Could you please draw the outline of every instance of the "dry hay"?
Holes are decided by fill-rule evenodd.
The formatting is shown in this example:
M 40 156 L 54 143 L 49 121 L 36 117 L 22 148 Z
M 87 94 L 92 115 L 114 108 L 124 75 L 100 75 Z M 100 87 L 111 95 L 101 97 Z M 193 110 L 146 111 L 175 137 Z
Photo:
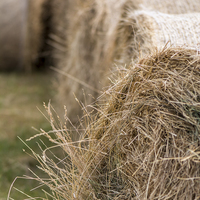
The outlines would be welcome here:
M 143 1 L 139 1 L 139 3 L 138 8 L 146 10 L 152 10 L 161 12 L 171 14 L 178 14 L 189 13 L 200 12 L 200 1 L 198 0 L 175 0 L 177 1 L 171 0 L 164 1 L 162 0 L 141 0 Z
M 46 41 L 51 48 L 51 54 L 53 66 L 58 67 L 62 66 L 66 64 L 67 44 L 67 39 L 68 23 L 67 14 L 69 11 L 69 1 L 71 0 L 53 0 L 48 2 L 50 16 L 49 17 L 49 21 L 48 34 L 46 40 Z
M 121 54 L 121 61 L 123 64 L 124 60 L 136 60 L 143 55 L 153 52 L 156 49 L 161 49 L 167 44 L 168 46 L 181 47 L 198 48 L 200 41 L 198 36 L 200 29 L 200 13 L 178 14 L 166 14 L 154 11 L 137 10 L 128 12 L 126 18 L 124 18 L 121 26 L 118 31 L 119 33 L 118 37 L 122 42 L 124 39 L 124 50 Z
M 74 95 L 81 102 L 85 104 L 89 104 L 94 101 L 99 94 L 99 90 L 108 85 L 108 75 L 115 70 L 115 64 L 121 65 L 128 64 L 133 60 L 137 61 L 141 54 L 146 54 L 153 51 L 156 47 L 162 47 L 170 40 L 176 46 L 191 43 L 198 44 L 198 36 L 194 42 L 189 33 L 198 35 L 199 14 L 167 15 L 156 12 L 146 11 L 139 11 L 142 5 L 148 10 L 153 10 L 157 9 L 162 12 L 173 13 L 183 13 L 195 11 L 199 8 L 196 1 L 182 1 L 181 7 L 179 7 L 180 1 L 176 1 L 175 6 L 171 9 L 169 1 L 145 1 L 122 0 L 118 1 L 114 0 L 105 0 L 101 1 L 93 0 L 82 1 L 78 0 L 72 1 L 68 0 L 67 23 L 66 31 L 67 37 L 64 46 L 68 48 L 66 54 L 61 52 L 59 56 L 60 60 L 55 66 L 62 70 L 63 74 L 59 76 L 57 101 L 59 105 L 66 105 L 69 115 L 73 122 L 77 121 L 77 116 L 82 114 L 79 104 L 74 101 Z M 64 51 L 63 46 L 57 43 L 59 48 Z M 161 5 L 168 10 L 160 9 Z M 188 8 L 187 11 L 182 8 Z M 174 30 L 175 26 L 178 30 Z
M 116 2 L 115 0 L 103 0 L 105 1 L 89 0 L 85 1 L 77 0 L 75 1 L 69 1 L 69 7 L 67 17 L 68 26 L 67 35 L 67 52 L 65 57 L 58 67 L 58 68 L 66 74 L 59 76 L 58 89 L 58 105 L 67 105 L 68 114 L 72 121 L 76 121 L 78 116 L 82 113 L 79 105 L 75 102 L 74 97 L 75 95 L 79 101 L 85 104 L 89 104 L 94 101 L 99 94 L 99 90 L 108 84 L 107 74 L 109 74 L 115 60 L 120 52 L 118 46 L 119 44 L 116 40 L 117 29 L 123 13 L 132 4 L 130 0 L 121 0 Z
M 197 51 L 185 49 L 165 49 L 141 60 L 136 64 L 131 65 L 128 69 L 123 69 L 119 72 L 119 76 L 113 85 L 106 92 L 107 100 L 99 106 L 98 112 L 95 120 L 91 120 L 80 141 L 78 146 L 73 143 L 65 126 L 61 127 L 53 118 L 53 114 L 49 105 L 48 109 L 53 130 L 48 133 L 42 132 L 42 135 L 46 135 L 57 147 L 59 146 L 69 155 L 62 159 L 58 159 L 54 162 L 47 154 L 52 148 L 46 150 L 41 157 L 35 154 L 45 173 L 49 174 L 51 181 L 46 181 L 36 177 L 41 182 L 50 188 L 55 199 L 77 199 L 81 200 L 90 199 L 128 199 L 132 200 L 157 199 L 190 200 L 199 199 L 200 195 L 200 166 L 199 157 L 200 103 L 200 86 L 199 82 L 200 78 L 200 57 Z M 87 120 L 91 118 L 90 114 L 86 119 Z M 55 136 L 50 135 L 55 132 Z
M 0 44 L 1 48 L 0 55 L 0 70 L 20 70 L 31 71 L 38 59 L 38 54 L 40 50 L 42 41 L 43 28 L 41 16 L 42 14 L 44 0 L 29 0 L 31 1 L 23 0 L 1 0 L 0 7 L 1 14 L 0 25 L 1 30 L 0 35 Z

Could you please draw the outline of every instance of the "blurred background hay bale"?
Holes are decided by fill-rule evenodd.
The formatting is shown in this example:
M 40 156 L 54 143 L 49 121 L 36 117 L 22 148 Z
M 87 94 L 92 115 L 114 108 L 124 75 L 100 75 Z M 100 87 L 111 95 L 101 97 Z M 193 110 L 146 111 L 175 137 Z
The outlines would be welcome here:
M 37 63 L 39 59 L 39 55 L 41 48 L 43 36 L 43 30 L 42 17 L 43 5 L 46 0 L 32 0 L 28 1 L 24 0 L 2 0 L 0 4 L 1 15 L 0 26 L 0 43 L 1 47 L 0 56 L 0 70 L 12 71 L 10 70 L 26 71 L 30 72 L 34 67 Z
M 48 11 L 50 14 L 48 32 L 46 36 L 46 42 L 50 48 L 50 54 L 48 58 L 50 57 L 52 65 L 59 68 L 66 65 L 67 45 L 67 35 L 68 35 L 67 31 L 68 23 L 67 14 L 70 9 L 69 8 L 69 0 L 53 0 L 47 3 L 48 7 Z
M 65 46 L 59 45 L 64 53 L 59 53 L 61 58 L 59 64 L 54 64 L 61 70 L 57 87 L 58 91 L 57 99 L 58 105 L 66 105 L 70 119 L 77 122 L 77 115 L 81 115 L 82 111 L 80 105 L 74 100 L 76 96 L 81 103 L 87 105 L 96 101 L 97 96 L 101 94 L 102 89 L 108 85 L 109 81 L 107 77 L 111 75 L 116 70 L 116 66 L 127 65 L 134 61 L 137 62 L 139 58 L 148 53 L 152 52 L 157 48 L 163 48 L 169 41 L 168 45 L 180 46 L 184 45 L 197 47 L 198 42 L 198 35 L 199 13 L 177 15 L 177 14 L 194 12 L 200 10 L 198 6 L 199 2 L 195 1 L 177 1 L 172 9 L 172 2 L 156 1 L 143 1 L 121 0 L 116 2 L 115 0 L 103 1 L 88 0 L 84 2 L 77 0 L 75 1 L 68 1 L 68 10 L 66 13 L 67 17 L 66 40 Z M 65 47 L 67 48 L 65 54 Z
M 96 100 L 96 97 L 100 95 L 102 88 L 106 86 L 108 82 L 107 75 L 111 73 L 111 69 L 119 52 L 118 43 L 116 40 L 117 28 L 123 13 L 132 2 L 127 0 L 113 1 L 114 0 L 104 1 L 97 1 L 93 0 L 81 1 L 75 0 L 77 1 L 69 1 L 69 8 L 67 18 L 68 18 L 67 43 L 67 52 L 64 63 L 60 66 L 61 72 L 57 88 L 58 88 L 58 105 L 67 105 L 68 114 L 72 121 L 77 121 L 77 115 L 80 115 L 82 112 L 79 104 L 75 102 L 75 95 L 79 101 L 86 105 Z
M 175 49 L 171 48 L 165 49 L 141 60 L 137 64 L 132 64 L 127 68 L 120 71 L 117 79 L 113 80 L 113 83 L 105 93 L 106 97 L 103 102 L 98 108 L 98 113 L 93 117 L 89 115 L 85 118 L 92 118 L 77 146 L 70 140 L 70 134 L 65 126 L 59 127 L 55 120 L 50 107 L 47 108 L 52 126 L 53 130 L 45 135 L 57 146 L 59 146 L 68 154 L 67 161 L 58 159 L 59 166 L 49 157 L 46 149 L 41 156 L 35 154 L 44 169 L 51 179 L 42 180 L 37 178 L 51 188 L 56 199 L 142 199 L 177 199 L 191 200 L 196 199 L 200 196 L 199 179 L 200 175 L 199 148 L 200 137 L 199 136 L 200 87 L 199 83 L 200 77 L 200 57 L 198 51 L 178 48 Z M 52 137 L 49 133 L 56 133 Z M 46 133 L 42 132 L 41 135 Z

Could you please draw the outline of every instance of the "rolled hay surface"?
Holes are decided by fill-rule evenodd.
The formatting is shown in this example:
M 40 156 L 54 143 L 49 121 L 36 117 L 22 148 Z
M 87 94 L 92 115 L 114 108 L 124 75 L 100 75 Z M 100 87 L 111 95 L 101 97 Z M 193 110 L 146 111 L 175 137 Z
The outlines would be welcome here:
M 189 13 L 200 12 L 200 2 L 197 0 L 179 0 L 175 1 L 171 0 L 166 1 L 160 0 L 141 0 L 143 1 L 139 1 L 139 3 L 138 8 L 146 10 L 152 10 L 161 12 L 171 14 L 178 14 Z
M 0 23 L 0 30 L 1 28 L 0 37 L 0 44 L 1 48 L 0 53 L 0 70 L 8 70 L 6 71 L 15 70 L 20 70 L 31 71 L 34 65 L 38 58 L 38 54 L 40 50 L 41 41 L 42 37 L 42 30 L 43 28 L 41 22 L 42 7 L 44 0 L 29 0 L 31 1 L 23 0 L 1 0 L 0 5 L 1 16 Z
M 152 52 L 156 49 L 162 49 L 166 45 L 174 47 L 182 47 L 195 48 L 193 49 L 199 48 L 200 41 L 199 40 L 200 22 L 199 24 L 200 17 L 200 13 L 178 14 L 168 14 L 152 11 L 139 10 L 135 11 L 130 11 L 124 19 L 122 24 L 119 29 L 119 33 L 118 38 L 125 41 L 124 46 L 124 50 L 121 54 L 122 64 L 124 60 L 136 60 L 144 55 Z
M 46 155 L 48 150 L 44 151 L 42 157 L 35 155 L 40 162 L 45 173 L 49 174 L 51 181 L 46 181 L 38 178 L 39 181 L 49 186 L 55 199 L 129 199 L 133 200 L 156 199 L 190 200 L 199 199 L 200 195 L 200 166 L 199 157 L 200 103 L 200 57 L 197 51 L 185 49 L 169 49 L 163 50 L 141 60 L 136 64 L 131 65 L 128 69 L 121 70 L 117 79 L 113 85 L 106 91 L 107 100 L 99 106 L 97 115 L 90 122 L 77 146 L 73 144 L 65 126 L 59 127 L 53 118 L 50 106 L 47 109 L 49 113 L 53 130 L 48 133 L 43 132 L 42 135 L 46 135 L 56 146 L 60 146 L 68 155 L 63 159 L 58 160 L 59 165 Z M 91 116 L 87 115 L 86 120 L 90 120 Z M 55 133 L 55 136 L 51 136 L 50 133 Z
M 107 74 L 109 74 L 115 60 L 120 52 L 118 46 L 119 44 L 116 40 L 117 29 L 121 19 L 121 15 L 124 13 L 128 6 L 132 5 L 132 1 L 128 0 L 119 0 L 121 1 L 107 0 L 100 1 L 94 0 L 90 0 L 84 1 L 77 0 L 73 1 L 69 1 L 69 8 L 67 14 L 68 27 L 67 34 L 67 53 L 62 63 L 58 66 L 67 76 L 62 74 L 59 76 L 57 101 L 59 105 L 66 105 L 70 119 L 73 121 L 77 121 L 77 115 L 81 115 L 82 112 L 80 106 L 74 100 L 75 95 L 79 101 L 85 104 L 89 104 L 97 99 L 95 98 L 99 95 L 99 91 L 108 84 Z

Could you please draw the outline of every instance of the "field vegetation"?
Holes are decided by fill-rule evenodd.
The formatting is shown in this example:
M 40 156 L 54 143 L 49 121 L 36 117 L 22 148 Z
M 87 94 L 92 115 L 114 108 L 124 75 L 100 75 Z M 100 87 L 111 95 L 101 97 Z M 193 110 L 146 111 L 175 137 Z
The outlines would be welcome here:
M 41 113 L 39 110 L 43 111 L 43 102 L 48 102 L 52 97 L 54 93 L 52 85 L 52 79 L 51 74 L 33 74 L 29 75 L 19 74 L 0 74 L 0 131 L 0 200 L 6 199 L 9 191 L 10 186 L 16 177 L 21 177 L 25 175 L 29 175 L 32 173 L 27 169 L 31 169 L 37 173 L 37 169 L 36 167 L 37 163 L 35 159 L 28 155 L 27 148 L 21 140 L 25 141 L 28 138 L 36 134 L 38 132 L 31 127 L 41 128 L 48 132 L 50 127 L 49 123 Z M 14 182 L 14 187 L 32 196 L 40 195 L 35 190 L 29 191 L 38 186 L 38 184 L 32 180 L 28 180 L 19 178 Z M 24 195 L 12 188 L 11 195 L 12 199 L 25 199 Z M 38 142 L 36 139 L 26 143 L 37 152 L 39 152 Z

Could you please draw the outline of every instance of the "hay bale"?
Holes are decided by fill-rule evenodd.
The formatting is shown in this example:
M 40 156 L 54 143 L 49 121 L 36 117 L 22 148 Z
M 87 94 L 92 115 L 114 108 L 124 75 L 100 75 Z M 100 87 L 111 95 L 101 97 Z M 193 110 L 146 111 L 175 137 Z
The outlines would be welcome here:
M 124 52 L 121 53 L 121 57 L 122 63 L 127 60 L 136 60 L 143 55 L 153 52 L 156 49 L 161 49 L 167 44 L 168 46 L 179 47 L 198 48 L 200 40 L 198 36 L 200 24 L 199 22 L 200 18 L 200 13 L 178 14 L 166 14 L 158 12 L 152 11 L 138 10 L 133 12 L 129 12 L 122 25 L 119 29 L 119 34 L 120 33 L 118 37 L 122 40 L 127 38 L 124 44 Z M 123 33 L 125 33 L 125 38 L 124 38 Z
M 18 68 L 22 68 L 23 59 L 22 59 L 24 52 L 23 53 L 24 42 L 26 23 L 26 14 L 27 10 L 26 8 L 27 4 L 27 0 L 15 0 L 9 1 L 5 0 L 1 0 L 0 5 L 0 28 L 1 32 L 0 33 L 0 44 L 1 48 L 0 53 L 0 70 L 10 70 Z
M 143 0 L 139 2 L 138 8 L 141 9 L 148 10 L 157 11 L 170 14 L 178 14 L 189 13 L 200 12 L 200 2 L 197 0 L 176 0 L 178 1 L 170 0 L 166 1 L 160 0 Z
M 200 138 L 200 86 L 199 82 L 200 78 L 200 57 L 198 51 L 185 49 L 165 49 L 141 60 L 136 64 L 131 65 L 128 69 L 120 70 L 118 78 L 105 94 L 108 95 L 106 101 L 100 105 L 96 117 L 91 121 L 77 147 L 71 140 L 66 126 L 58 127 L 54 119 L 50 107 L 47 108 L 52 126 L 53 130 L 48 133 L 42 132 L 42 135 L 46 135 L 57 147 L 60 146 L 69 156 L 54 162 L 47 154 L 48 150 L 44 151 L 42 157 L 35 155 L 40 162 L 45 173 L 49 174 L 52 181 L 37 179 L 51 188 L 53 196 L 57 199 L 116 199 L 137 199 L 141 200 L 146 199 L 168 199 L 179 200 L 177 199 L 189 200 L 198 199 L 200 195 L 200 164 L 199 160 Z M 55 133 L 56 137 L 50 136 L 50 133 Z M 86 116 L 87 121 L 92 116 Z M 71 163 L 67 163 L 70 159 Z
M 31 71 L 33 67 L 37 61 L 39 56 L 38 54 L 40 50 L 41 46 L 42 35 L 43 29 L 42 21 L 41 17 L 43 8 L 43 4 L 45 0 L 29 0 L 31 1 L 23 0 L 2 0 L 0 4 L 1 15 L 0 26 L 1 30 L 0 37 L 0 44 L 1 48 L 0 55 L 0 70 L 20 70 Z
M 199 182 L 200 172 L 198 157 L 200 133 L 199 118 L 199 106 L 200 88 L 199 84 L 200 72 L 200 57 L 197 51 L 193 51 L 184 49 L 166 49 L 148 58 L 141 60 L 138 64 L 131 66 L 127 73 L 122 73 L 122 77 L 107 92 L 111 97 L 102 108 L 96 123 L 90 130 L 91 141 L 89 149 L 95 152 L 91 158 L 92 163 L 89 176 L 94 178 L 94 185 L 100 189 L 101 194 L 96 193 L 98 198 L 104 199 L 108 196 L 112 199 L 198 199 L 200 194 Z
M 59 105 L 66 105 L 68 110 L 68 114 L 73 121 L 77 121 L 77 115 L 81 115 L 82 112 L 80 106 L 73 100 L 75 95 L 79 101 L 85 104 L 89 104 L 97 99 L 95 98 L 99 95 L 99 91 L 108 84 L 107 75 L 109 74 L 113 64 L 118 55 L 118 44 L 116 40 L 117 28 L 123 14 L 128 7 L 133 3 L 129 0 L 122 0 L 118 1 L 110 0 L 99 1 L 95 0 L 80 1 L 76 0 L 77 1 L 69 1 L 69 8 L 67 18 L 68 18 L 67 45 L 67 52 L 64 60 L 59 67 L 66 75 L 59 76 L 57 101 Z
M 158 45 L 162 48 L 170 38 L 172 43 L 175 41 L 178 44 L 177 38 L 181 40 L 180 45 L 193 41 L 187 33 L 198 33 L 198 28 L 199 14 L 192 14 L 176 16 L 172 15 L 166 15 L 161 13 L 144 11 L 139 11 L 143 5 L 147 9 L 152 10 L 157 9 L 164 12 L 164 10 L 158 7 L 166 8 L 168 13 L 183 13 L 195 11 L 200 8 L 197 6 L 198 2 L 194 1 L 189 2 L 186 0 L 182 2 L 182 7 L 177 6 L 181 2 L 177 1 L 173 11 L 170 7 L 170 2 L 158 1 L 145 1 L 122 0 L 118 1 L 114 0 L 102 0 L 104 1 L 91 0 L 83 1 L 77 0 L 68 2 L 67 23 L 66 33 L 67 35 L 66 42 L 64 46 L 67 47 L 67 53 L 61 54 L 59 64 L 55 64 L 65 75 L 59 76 L 57 101 L 59 105 L 67 105 L 68 113 L 72 121 L 76 121 L 77 115 L 81 115 L 81 110 L 79 105 L 74 100 L 75 95 L 78 100 L 86 105 L 96 100 L 99 93 L 109 82 L 107 78 L 115 69 L 115 64 L 121 65 L 128 64 L 133 60 L 137 61 L 141 54 L 145 54 L 153 51 Z M 174 30 L 174 28 L 178 25 L 178 30 Z M 168 24 L 173 29 L 169 30 Z M 187 11 L 182 9 L 188 7 Z M 178 18 L 178 21 L 174 17 Z M 158 37 L 156 42 L 157 35 Z
M 49 2 L 48 3 L 50 16 L 49 23 L 48 35 L 47 36 L 46 41 L 50 48 L 51 52 L 51 59 L 52 65 L 58 68 L 60 68 L 66 64 L 67 44 L 67 40 L 68 22 L 67 15 L 69 7 L 69 0 L 53 0 Z

